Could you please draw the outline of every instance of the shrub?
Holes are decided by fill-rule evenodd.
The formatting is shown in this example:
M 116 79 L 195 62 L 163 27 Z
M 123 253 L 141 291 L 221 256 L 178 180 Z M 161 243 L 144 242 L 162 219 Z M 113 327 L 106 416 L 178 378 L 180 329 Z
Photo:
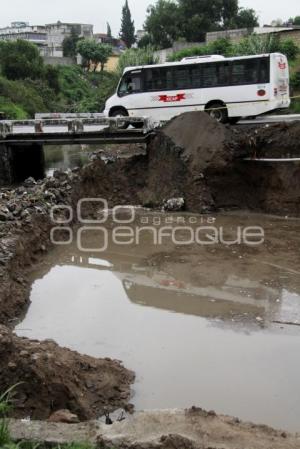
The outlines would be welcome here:
M 191 47 L 183 49 L 175 53 L 168 58 L 168 61 L 172 62 L 173 61 L 179 61 L 186 57 L 197 56 L 202 56 L 216 54 L 227 56 L 230 56 L 234 52 L 233 48 L 233 44 L 227 39 L 222 38 L 215 41 L 211 43 L 204 45 Z
M 284 54 L 288 57 L 288 59 L 292 61 L 295 60 L 300 51 L 299 47 L 295 44 L 293 40 L 289 39 L 285 40 L 280 42 L 279 51 Z
M 129 49 L 124 52 L 119 59 L 118 65 L 116 71 L 117 77 L 121 77 L 125 68 L 127 67 L 136 66 L 149 65 L 158 63 L 159 59 L 155 54 L 154 48 L 150 46 L 138 49 Z
M 186 48 L 170 56 L 169 61 L 179 61 L 185 57 L 218 54 L 226 56 L 236 56 L 279 52 L 285 54 L 291 62 L 295 59 L 299 53 L 299 49 L 295 43 L 291 40 L 286 40 L 282 41 L 274 34 L 269 34 L 266 36 L 256 35 L 254 34 L 241 40 L 239 43 L 235 44 L 226 39 L 220 39 L 202 46 Z
M 20 120 L 27 119 L 28 115 L 21 106 L 15 104 L 11 102 L 7 99 L 3 97 L 0 97 L 0 110 L 2 113 L 3 111 L 6 118 L 12 120 Z
M 43 60 L 39 53 L 37 46 L 21 39 L 16 41 L 5 41 L 1 43 L 0 50 L 0 61 L 2 74 L 11 80 L 16 80 L 28 78 L 35 79 L 39 78 L 43 76 Z

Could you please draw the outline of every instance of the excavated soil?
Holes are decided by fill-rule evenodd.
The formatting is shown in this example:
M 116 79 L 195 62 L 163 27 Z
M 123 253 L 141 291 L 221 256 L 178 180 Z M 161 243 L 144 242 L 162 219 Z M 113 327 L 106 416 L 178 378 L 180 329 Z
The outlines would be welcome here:
M 231 128 L 219 124 L 203 113 L 193 112 L 175 118 L 153 136 L 148 144 L 146 155 L 136 154 L 129 159 L 107 158 L 99 153 L 94 160 L 80 171 L 75 170 L 67 174 L 58 173 L 55 177 L 37 182 L 32 180 L 18 189 L 0 189 L 0 323 L 8 325 L 19 316 L 28 302 L 30 285 L 27 276 L 34 264 L 38 263 L 50 246 L 49 232 L 52 225 L 49 216 L 51 206 L 58 204 L 70 204 L 75 207 L 78 199 L 85 197 L 101 197 L 107 200 L 110 207 L 117 204 L 140 205 L 161 208 L 165 201 L 171 198 L 183 198 L 185 210 L 202 213 L 225 208 L 247 209 L 283 215 L 300 216 L 300 165 L 295 163 L 264 163 L 254 161 L 255 157 L 300 157 L 300 123 L 264 126 L 257 129 Z M 94 359 L 60 348 L 53 342 L 33 342 L 13 336 L 7 328 L 1 327 L 0 356 L 0 391 L 21 380 L 26 382 L 17 388 L 20 393 L 15 410 L 17 416 L 31 415 L 36 418 L 47 418 L 51 412 L 60 408 L 68 408 L 82 419 L 94 417 L 103 411 L 105 407 L 114 409 L 126 405 L 129 397 L 129 387 L 134 375 L 115 361 Z M 97 215 L 97 207 L 90 207 L 85 214 L 92 217 Z
M 101 417 L 105 412 L 121 408 L 127 408 L 130 395 L 130 385 L 134 379 L 134 374 L 123 367 L 119 361 L 107 359 L 98 359 L 80 354 L 65 348 L 60 348 L 54 341 L 33 341 L 15 336 L 8 328 L 0 325 L 0 391 L 5 391 L 8 386 L 17 385 L 15 392 L 15 398 L 13 402 L 14 416 L 24 418 L 29 416 L 33 419 L 47 419 L 56 410 L 68 409 L 78 416 L 81 421 Z
M 30 178 L 22 187 L 14 189 L 1 189 L 0 194 L 0 275 L 1 283 L 0 298 L 0 391 L 4 392 L 13 385 L 20 383 L 16 389 L 13 416 L 24 418 L 29 416 L 34 419 L 47 419 L 52 412 L 62 409 L 68 409 L 82 420 L 96 418 L 102 415 L 105 409 L 111 411 L 121 407 L 132 409 L 128 403 L 130 396 L 130 386 L 134 379 L 134 374 L 121 365 L 119 361 L 107 359 L 94 359 L 60 347 L 53 342 L 36 342 L 14 336 L 9 328 L 1 325 L 2 324 L 12 327 L 29 302 L 30 284 L 28 274 L 41 259 L 50 246 L 50 230 L 53 225 L 50 219 L 51 207 L 58 204 L 68 204 L 72 183 L 79 180 L 77 173 L 66 174 L 58 172 L 55 178 L 47 179 L 37 182 Z
M 134 156 L 129 160 L 120 160 L 107 164 L 101 158 L 85 167 L 81 174 L 81 183 L 73 190 L 73 198 L 75 202 L 82 196 L 96 196 L 108 199 L 109 205 L 122 204 L 135 204 L 157 208 L 162 206 L 165 201 L 171 198 L 184 198 L 186 211 L 202 213 L 220 209 L 245 209 L 282 215 L 300 216 L 300 164 L 291 162 L 259 162 L 257 158 L 300 157 L 300 148 L 298 143 L 300 135 L 300 122 L 281 125 L 266 125 L 257 129 L 228 127 L 217 123 L 206 114 L 199 112 L 190 112 L 177 117 L 156 133 L 149 143 L 147 149 L 147 154 Z

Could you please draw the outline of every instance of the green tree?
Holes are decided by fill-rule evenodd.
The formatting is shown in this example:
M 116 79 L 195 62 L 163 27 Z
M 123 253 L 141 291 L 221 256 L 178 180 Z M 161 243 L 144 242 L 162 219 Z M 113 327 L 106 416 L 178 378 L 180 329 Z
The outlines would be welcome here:
M 237 29 L 238 28 L 253 28 L 258 26 L 259 24 L 258 17 L 254 9 L 242 8 L 240 8 L 237 16 L 235 20 Z
M 103 71 L 104 67 L 107 62 L 109 57 L 112 53 L 112 48 L 110 45 L 98 43 L 93 39 L 84 39 L 79 41 L 77 45 L 77 49 L 78 53 L 82 56 L 83 60 L 83 66 L 87 67 L 90 71 L 93 65 L 93 68 L 95 72 L 99 63 L 101 66 L 101 71 Z
M 292 19 L 293 23 L 293 25 L 300 26 L 300 16 L 296 16 L 296 17 L 293 18 L 295 19 Z
M 66 57 L 76 57 L 77 51 L 77 44 L 80 39 L 80 37 L 75 28 L 76 27 L 72 27 L 70 36 L 65 37 L 62 44 L 63 48 L 63 55 Z
M 205 37 L 207 32 L 221 28 L 222 14 L 224 12 L 223 5 L 223 0 L 178 0 L 179 7 L 182 20 L 183 35 L 189 42 L 200 42 L 205 41 Z
M 131 13 L 128 3 L 128 0 L 125 0 L 125 3 L 122 9 L 122 17 L 121 24 L 120 37 L 125 43 L 128 48 L 131 48 L 132 46 L 135 42 L 136 41 L 135 36 L 135 30 L 134 21 L 132 20 Z
M 238 0 L 158 0 L 156 4 L 149 7 L 147 12 L 148 14 L 145 23 L 145 28 L 150 37 L 149 42 L 159 48 L 164 48 L 172 46 L 173 42 L 178 39 L 184 39 L 189 42 L 204 42 L 206 37 L 207 32 L 233 28 L 252 28 L 258 25 L 258 17 L 253 9 L 239 8 Z M 145 45 L 147 41 L 142 43 L 141 45 Z
M 94 64 L 96 64 L 100 63 L 102 73 L 104 70 L 105 65 L 107 62 L 112 53 L 112 48 L 110 45 L 104 44 L 97 44 L 97 46 L 95 49 L 93 56 L 94 60 L 93 59 Z
M 149 34 L 145 34 L 139 41 L 138 44 L 138 48 L 145 48 L 151 45 L 152 43 L 151 36 Z
M 171 47 L 174 41 L 179 37 L 181 32 L 179 10 L 178 5 L 171 0 L 160 0 L 154 5 L 150 5 L 147 11 L 147 17 L 145 23 L 145 28 L 149 36 L 149 42 L 158 48 L 164 48 Z
M 19 40 L 9 42 L 11 41 L 2 42 L 0 48 L 0 62 L 2 74 L 9 79 L 14 80 L 30 78 L 28 79 L 36 79 L 43 76 L 44 67 L 43 60 L 39 53 L 38 47 L 35 45 L 23 40 Z
M 107 23 L 107 35 L 110 39 L 112 36 L 112 32 L 111 27 L 108 21 Z
M 222 24 L 224 29 L 228 29 L 235 28 L 235 21 L 239 11 L 238 2 L 238 0 L 223 0 L 222 8 L 221 13 L 221 18 Z
M 45 79 L 50 88 L 54 90 L 56 92 L 54 93 L 59 93 L 60 89 L 59 76 L 59 71 L 57 67 L 55 66 L 47 65 L 45 68 Z

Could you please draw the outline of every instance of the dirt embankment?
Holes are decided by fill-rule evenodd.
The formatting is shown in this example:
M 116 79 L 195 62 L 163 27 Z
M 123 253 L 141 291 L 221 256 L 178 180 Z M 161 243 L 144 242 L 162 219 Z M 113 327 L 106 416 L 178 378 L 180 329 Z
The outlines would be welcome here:
M 30 285 L 28 275 L 33 265 L 39 261 L 50 246 L 50 230 L 53 225 L 50 218 L 51 207 L 60 204 L 70 204 L 72 187 L 80 179 L 76 171 L 66 174 L 58 171 L 53 178 L 36 182 L 32 179 L 27 180 L 24 185 L 15 189 L 1 189 L 0 194 L 0 276 L 1 282 L 0 299 L 0 392 L 2 393 L 13 385 L 22 382 L 17 386 L 13 412 L 14 416 L 23 418 L 29 416 L 35 419 L 47 419 L 55 410 L 68 409 L 82 420 L 100 417 L 105 409 L 110 411 L 123 407 L 131 407 L 128 403 L 130 396 L 130 385 L 134 379 L 134 374 L 121 365 L 119 361 L 107 359 L 94 359 L 60 347 L 53 342 L 36 342 L 14 336 L 9 329 L 1 324 L 11 326 L 23 311 L 29 300 Z
M 300 215 L 300 164 L 291 162 L 260 162 L 256 158 L 300 157 L 300 148 L 298 144 L 300 136 L 300 123 L 267 125 L 259 128 L 229 127 L 217 123 L 205 113 L 193 112 L 184 114 L 172 120 L 154 136 L 148 145 L 146 156 L 140 155 L 127 160 L 120 160 L 107 164 L 100 159 L 82 170 L 81 182 L 73 193 L 73 198 L 77 200 L 82 194 L 100 196 L 107 199 L 110 205 L 117 204 L 136 204 L 153 207 L 161 207 L 166 199 L 183 197 L 186 210 L 201 213 L 222 209 L 245 209 L 282 215 Z
M 186 200 L 186 209 L 195 212 L 204 212 L 212 209 L 229 208 L 248 209 L 270 213 L 300 215 L 300 165 L 291 163 L 277 163 L 246 161 L 245 158 L 300 157 L 300 149 L 296 139 L 300 137 L 300 124 L 276 125 L 249 130 L 227 127 L 217 123 L 202 113 L 189 113 L 172 120 L 149 145 L 149 158 L 148 191 L 156 194 L 155 201 L 161 201 L 162 197 L 181 196 Z
M 53 206 L 59 204 L 68 204 L 72 183 L 77 181 L 79 176 L 75 173 L 67 174 L 57 172 L 57 178 L 46 179 L 36 182 L 32 179 L 28 179 L 21 187 L 0 190 L 0 277 L 1 281 L 0 302 L 0 324 L 9 324 L 11 320 L 19 316 L 28 300 L 30 286 L 26 274 L 30 267 L 40 259 L 50 245 L 50 230 L 52 225 L 50 217 L 50 211 Z
M 97 418 L 103 415 L 105 410 L 113 410 L 127 406 L 130 395 L 130 385 L 134 379 L 134 374 L 123 367 L 120 362 L 107 359 L 96 359 L 58 346 L 55 342 L 49 341 L 39 342 L 17 337 L 6 327 L 0 325 L 0 391 L 4 392 L 8 385 L 12 386 L 22 382 L 16 388 L 15 400 L 13 404 L 15 417 L 23 418 L 29 416 L 33 419 L 47 419 L 55 410 L 68 409 L 74 413 L 82 420 Z

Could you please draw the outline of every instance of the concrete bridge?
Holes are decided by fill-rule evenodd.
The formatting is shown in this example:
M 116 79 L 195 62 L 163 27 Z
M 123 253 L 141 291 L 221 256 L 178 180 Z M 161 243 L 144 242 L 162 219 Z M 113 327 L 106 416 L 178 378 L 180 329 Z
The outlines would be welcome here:
M 122 117 L 118 118 L 106 118 L 100 115 L 94 116 L 88 115 L 84 117 L 48 118 L 38 118 L 34 120 L 10 121 L 0 121 L 0 185 L 9 184 L 22 181 L 30 176 L 38 178 L 43 176 L 44 168 L 44 158 L 43 145 L 101 144 L 132 143 L 145 143 L 151 134 L 153 126 L 149 119 L 143 117 L 139 118 Z

